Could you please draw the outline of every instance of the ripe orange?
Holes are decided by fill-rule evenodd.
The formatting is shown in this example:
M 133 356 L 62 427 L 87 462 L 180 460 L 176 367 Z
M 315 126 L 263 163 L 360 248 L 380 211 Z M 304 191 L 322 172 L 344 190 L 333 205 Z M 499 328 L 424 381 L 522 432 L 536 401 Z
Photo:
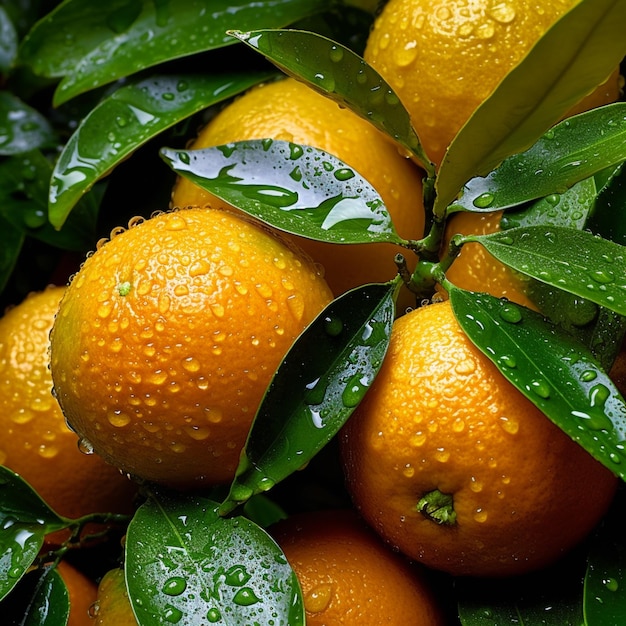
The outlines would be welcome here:
M 254 88 L 222 110 L 198 135 L 190 148 L 197 149 L 245 140 L 270 138 L 314 146 L 334 155 L 352 167 L 368 180 L 382 198 L 400 235 L 407 239 L 418 239 L 423 236 L 424 216 L 420 170 L 408 159 L 402 156 L 390 139 L 365 120 L 295 79 L 288 78 Z M 296 242 L 325 268 L 325 278 L 336 296 L 349 289 L 370 282 L 383 282 L 396 276 L 394 255 L 404 249 L 386 244 L 339 245 L 319 242 L 297 237 Z M 180 178 L 172 192 L 172 206 L 201 205 L 211 202 L 212 196 L 187 180 Z
M 531 3 L 520 0 L 416 0 L 389 0 L 376 20 L 363 56 L 394 88 L 408 111 L 426 152 L 432 161 L 439 165 L 449 144 L 476 109 L 491 93 L 508 72 L 518 64 L 544 32 L 560 17 L 576 4 L 576 0 L 555 0 Z M 619 90 L 619 74 L 617 70 L 582 107 L 586 108 L 616 100 Z
M 105 573 L 98 586 L 97 595 L 97 599 L 92 612 L 96 616 L 92 626 L 137 626 L 138 623 L 136 619 L 126 590 L 124 572 L 121 568 L 109 570 Z
M 380 624 L 434 626 L 444 624 L 438 602 L 421 570 L 411 565 L 400 555 L 393 552 L 350 510 L 320 511 L 297 514 L 276 524 L 270 531 L 279 544 L 298 578 L 302 588 L 308 626 Z
M 536 304 L 525 294 L 528 279 L 511 269 L 496 259 L 479 243 L 466 243 L 461 249 L 460 253 L 446 273 L 446 278 L 455 285 L 471 291 L 485 292 L 497 297 L 504 297 L 518 304 L 537 310 Z M 460 212 L 452 215 L 446 226 L 443 250 L 447 249 L 450 239 L 457 234 L 487 234 L 499 231 L 502 211 L 487 213 Z M 438 291 L 446 298 L 444 290 L 438 285 Z
M 84 574 L 79 570 L 65 561 L 61 561 L 57 566 L 57 571 L 61 576 L 67 587 L 70 601 L 70 609 L 69 620 L 67 626 L 94 626 L 94 620 L 91 616 L 91 608 L 97 597 L 97 586 L 95 582 Z
M 295 338 L 332 298 L 330 290 L 308 257 L 256 222 L 227 210 L 193 208 L 159 214 L 115 235 L 88 258 L 67 289 L 51 334 L 51 369 L 56 393 L 65 416 L 76 432 L 110 463 L 133 476 L 182 488 L 221 483 L 232 479 L 248 430 L 270 379 Z
M 504 378 L 495 366 L 469 340 L 456 322 L 449 301 L 419 308 L 395 321 L 388 355 L 377 378 L 342 433 L 342 449 L 348 487 L 362 516 L 393 546 L 426 565 L 458 575 L 495 576 L 517 574 L 549 565 L 586 536 L 606 511 L 615 493 L 617 479 L 546 417 Z
M 52 380 L 49 368 L 49 335 L 64 287 L 51 287 L 43 291 L 29 295 L 23 302 L 7 311 L 0 321 L 0 427 L 3 433 L 0 443 L 0 462 L 22 476 L 56 512 L 66 517 L 75 518 L 98 512 L 131 512 L 135 487 L 116 470 L 97 457 L 84 455 L 78 449 L 76 435 L 68 429 L 58 403 L 52 395 Z

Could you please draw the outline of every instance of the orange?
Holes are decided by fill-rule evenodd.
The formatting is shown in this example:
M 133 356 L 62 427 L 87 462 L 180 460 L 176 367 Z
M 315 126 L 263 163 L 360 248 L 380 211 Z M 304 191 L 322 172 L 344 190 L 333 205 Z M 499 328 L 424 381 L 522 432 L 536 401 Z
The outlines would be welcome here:
M 126 588 L 124 572 L 121 568 L 116 568 L 105 573 L 98 586 L 96 603 L 92 612 L 96 616 L 92 626 L 137 626 L 138 623 L 133 612 Z
M 560 17 L 576 4 L 576 0 L 527 1 L 517 0 L 390 0 L 376 20 L 363 56 L 392 86 L 409 112 L 414 126 L 430 159 L 437 164 L 441 163 L 445 151 L 459 130 L 511 69 L 519 63 L 545 31 Z M 619 71 L 615 72 L 582 107 L 595 106 L 616 100 L 619 90 Z
M 50 287 L 44 291 L 31 294 L 21 303 L 7 311 L 0 321 L 0 427 L 3 433 L 0 443 L 0 462 L 22 476 L 56 512 L 66 517 L 75 518 L 98 512 L 131 512 L 135 487 L 99 457 L 85 455 L 79 451 L 76 436 L 67 426 L 60 408 L 52 393 L 52 380 L 49 368 L 49 334 L 65 287 Z
M 617 478 L 561 430 L 505 379 L 495 366 L 469 340 L 456 321 L 449 300 L 417 309 L 394 322 L 388 354 L 370 390 L 342 431 L 342 449 L 348 488 L 366 521 L 392 545 L 415 560 L 456 575 L 497 576 L 518 574 L 549 565 L 583 539 L 605 513 L 616 490 Z
M 446 273 L 446 278 L 455 285 L 467 290 L 488 293 L 496 297 L 504 297 L 518 304 L 537 310 L 536 306 L 526 294 L 526 286 L 529 279 L 511 269 L 493 257 L 481 244 L 473 242 L 463 245 L 460 252 Z M 502 211 L 487 213 L 460 212 L 452 215 L 446 226 L 444 241 L 442 250 L 446 251 L 450 240 L 455 234 L 476 235 L 488 234 L 499 231 Z M 437 290 L 445 296 L 443 289 L 438 286 Z
M 111 464 L 136 477 L 181 488 L 228 482 L 232 478 L 253 418 L 273 374 L 296 337 L 333 298 L 328 287 L 306 255 L 251 219 L 227 210 L 193 208 L 162 213 L 147 220 L 138 220 L 103 244 L 85 262 L 68 287 L 51 334 L 51 369 L 56 393 L 65 416 L 81 438 Z
M 308 626 L 380 624 L 427 626 L 436 626 L 444 623 L 438 602 L 421 569 L 411 565 L 400 555 L 391 551 L 351 510 L 302 512 L 276 524 L 270 531 L 280 546 L 298 578 L 302 588 Z
M 67 587 L 70 601 L 70 609 L 69 620 L 67 626 L 94 626 L 94 620 L 91 616 L 91 608 L 97 597 L 97 586 L 95 582 L 72 565 L 65 561 L 61 561 L 56 568 L 58 572 L 61 576 Z
M 366 178 L 382 198 L 399 234 L 406 239 L 423 238 L 424 220 L 421 173 L 410 160 L 402 156 L 393 142 L 370 123 L 295 79 L 288 78 L 254 88 L 222 110 L 199 134 L 190 147 L 197 149 L 246 140 L 269 138 L 314 146 L 336 156 Z M 296 242 L 325 268 L 325 277 L 335 296 L 367 282 L 385 282 L 396 275 L 394 257 L 397 252 L 407 252 L 401 248 L 385 244 L 342 245 L 319 242 L 297 237 Z M 173 206 L 202 205 L 211 202 L 212 196 L 182 177 L 173 189 L 172 202 Z

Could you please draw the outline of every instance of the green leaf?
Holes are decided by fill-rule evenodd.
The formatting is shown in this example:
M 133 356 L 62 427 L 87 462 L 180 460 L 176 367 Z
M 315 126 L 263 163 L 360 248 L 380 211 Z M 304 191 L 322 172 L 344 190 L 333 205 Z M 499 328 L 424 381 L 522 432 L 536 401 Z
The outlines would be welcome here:
M 204 108 L 231 97 L 269 77 L 268 73 L 209 75 L 154 76 L 120 88 L 99 104 L 88 114 L 68 141 L 58 159 L 53 172 L 50 187 L 50 221 L 57 227 L 61 226 L 76 203 L 96 182 L 143 144 L 161 132 Z
M 307 83 L 317 91 L 348 107 L 392 137 L 416 157 L 426 170 L 433 174 L 434 167 L 427 157 L 411 124 L 408 113 L 391 87 L 364 59 L 343 45 L 312 32 L 293 30 L 255 30 L 246 33 L 236 32 L 232 34 L 259 52 L 288 74 Z
M 4 599 L 0 604 L 0 610 L 3 616 L 3 623 L 22 626 L 66 626 L 68 622 L 70 606 L 69 594 L 66 585 L 57 571 L 51 565 L 47 567 L 29 572 L 20 582 L 8 598 Z
M 626 623 L 626 545 L 624 541 L 624 530 L 626 522 L 626 501 L 622 490 L 618 495 L 611 510 L 600 525 L 593 537 L 590 545 L 584 589 L 585 626 L 616 626 Z
M 458 595 L 459 620 L 462 626 L 581 626 L 583 622 L 582 591 L 582 575 L 579 571 L 578 563 L 571 563 L 569 560 L 532 574 L 503 580 L 455 579 L 455 585 Z
M 473 178 L 464 185 L 461 196 L 448 208 L 451 213 L 460 209 L 489 212 L 511 207 L 546 196 L 562 193 L 576 183 L 592 176 L 610 166 L 614 166 L 626 160 L 626 103 L 617 103 L 595 109 L 570 118 L 558 124 L 546 133 L 527 151 L 507 158 L 494 170 L 486 176 Z
M 37 111 L 9 92 L 0 90 L 0 155 L 13 155 L 43 147 L 50 147 L 55 141 L 55 135 L 48 121 Z
M 238 208 L 281 230 L 313 239 L 341 244 L 383 242 L 402 244 L 404 240 L 397 235 L 388 212 L 376 190 L 357 172 L 331 154 L 310 146 L 302 146 L 285 141 L 265 139 L 236 142 L 222 146 L 190 151 L 162 148 L 161 155 L 174 171 Z
M 21 61 L 30 64 L 36 73 L 50 77 L 64 77 L 57 89 L 53 100 L 56 106 L 81 93 L 166 61 L 233 44 L 237 41 L 225 33 L 230 29 L 248 29 L 254 27 L 282 27 L 304 17 L 329 8 L 332 0 L 212 0 L 209 6 L 204 0 L 178 0 L 174 3 L 145 0 L 111 0 L 105 4 L 95 3 L 91 0 L 66 0 L 36 25 L 27 36 L 20 50 Z
M 366 285 L 350 291 L 334 301 L 316 318 L 296 341 L 277 370 L 254 420 L 228 497 L 220 509 L 222 513 L 228 512 L 255 494 L 266 491 L 310 461 L 334 436 L 352 413 L 377 375 L 387 349 L 395 312 L 394 295 L 396 285 L 391 283 Z
M 17 46 L 18 40 L 15 28 L 6 10 L 0 5 L 0 75 L 8 73 L 15 61 L 17 54 Z
M 24 242 L 25 237 L 21 229 L 16 228 L 0 214 L 0 293 L 4 289 L 15 266 Z
M 608 78 L 626 54 L 626 39 L 623 35 L 626 28 L 626 4 L 620 0 L 584 0 L 579 2 L 549 29 L 524 58 L 501 82 L 490 97 L 481 105 L 452 142 L 441 166 L 437 182 L 438 195 L 435 208 L 436 214 L 442 215 L 464 184 L 477 175 L 484 176 L 511 155 L 525 150 L 564 115 L 579 100 Z
M 49 181 L 53 171 L 51 165 L 42 153 L 34 151 L 15 156 L 0 163 L 0 216 L 11 225 L 12 231 L 29 236 L 61 249 L 83 252 L 92 248 L 96 235 L 96 226 L 99 204 L 98 198 L 92 193 L 81 198 L 76 209 L 59 232 L 49 223 L 48 206 Z
M 125 546 L 125 569 L 129 596 L 139 622 L 144 625 L 174 623 L 180 626 L 191 626 L 208 623 L 246 626 L 254 623 L 267 624 L 270 618 L 277 624 L 304 625 L 304 610 L 298 581 L 277 544 L 257 525 L 242 516 L 229 519 L 218 516 L 216 503 L 199 497 L 181 497 L 153 496 L 138 509 L 128 528 Z
M 543 282 L 605 307 L 622 315 L 626 315 L 626 248 L 620 245 L 587 232 L 559 226 L 526 226 L 486 235 L 473 235 L 461 237 L 463 241 L 479 242 L 497 259 L 516 270 Z
M 0 466 L 0 600 L 7 595 L 26 572 L 37 556 L 43 544 L 45 535 L 68 526 L 67 520 L 60 517 L 50 509 L 30 486 L 16 474 L 4 466 Z
M 626 403 L 607 374 L 585 346 L 535 312 L 489 295 L 470 292 L 454 287 L 450 290 L 450 300 L 457 320 L 470 339 L 498 368 L 501 373 L 551 420 L 593 456 L 622 479 L 626 479 Z

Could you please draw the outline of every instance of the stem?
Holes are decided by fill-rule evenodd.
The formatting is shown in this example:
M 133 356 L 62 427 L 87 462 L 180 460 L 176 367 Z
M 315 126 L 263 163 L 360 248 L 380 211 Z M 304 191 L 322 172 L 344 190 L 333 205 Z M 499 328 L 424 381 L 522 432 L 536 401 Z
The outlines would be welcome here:
M 453 498 L 452 494 L 447 494 L 436 489 L 425 494 L 417 503 L 417 510 L 428 519 L 440 525 L 452 526 L 456 524 L 456 512 L 453 505 Z

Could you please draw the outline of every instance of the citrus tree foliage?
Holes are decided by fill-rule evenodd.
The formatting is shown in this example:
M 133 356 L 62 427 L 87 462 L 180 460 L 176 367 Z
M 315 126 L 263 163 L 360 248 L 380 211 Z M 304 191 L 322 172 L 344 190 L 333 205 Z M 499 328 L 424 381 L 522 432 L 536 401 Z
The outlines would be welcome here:
M 384 243 L 399 245 L 420 260 L 412 277 L 399 256 L 399 277 L 390 283 L 362 286 L 333 301 L 298 339 L 275 374 L 252 426 L 233 485 L 204 497 L 145 490 L 146 499 L 131 520 L 117 516 L 70 520 L 57 516 L 20 477 L 3 468 L 0 474 L 0 602 L 4 614 L 56 626 L 67 622 L 68 593 L 53 567 L 69 548 L 79 544 L 87 522 L 109 520 L 128 530 L 124 554 L 129 596 L 140 625 L 218 623 L 304 624 L 302 590 L 280 550 L 262 528 L 283 514 L 271 498 L 278 483 L 283 488 L 330 443 L 369 388 L 386 354 L 398 291 L 404 283 L 415 292 L 416 305 L 432 296 L 437 281 L 449 291 L 455 316 L 469 337 L 516 387 L 553 421 L 619 477 L 626 478 L 626 403 L 607 375 L 626 330 L 626 105 L 617 103 L 559 122 L 570 106 L 602 81 L 626 54 L 626 4 L 620 0 L 581 0 L 552 27 L 459 132 L 438 169 L 430 162 L 394 90 L 360 56 L 374 14 L 338 0 L 191 0 L 151 2 L 143 0 L 36 2 L 6 1 L 0 8 L 0 287 L 5 305 L 49 281 L 48 268 L 93 249 L 104 228 L 127 222 L 130 216 L 166 208 L 173 180 L 179 174 L 278 229 L 337 244 Z M 365 178 L 330 153 L 282 141 L 249 141 L 198 151 L 187 150 L 186 139 L 222 104 L 256 84 L 288 73 L 370 121 L 425 169 L 424 201 L 429 229 L 417 242 L 400 238 L 382 200 Z M 583 556 L 584 567 L 569 567 L 561 585 L 552 584 L 553 572 L 506 587 L 460 582 L 454 586 L 462 624 L 618 624 L 625 614 L 623 512 L 617 506 Z M 529 293 L 541 313 L 456 287 L 444 276 L 461 248 L 470 241 L 482 245 L 489 253 L 529 279 Z M 440 250 L 447 217 L 462 211 L 489 212 L 504 210 L 499 234 L 454 237 L 448 250 Z M 71 539 L 55 552 L 41 554 L 46 534 L 66 528 Z

